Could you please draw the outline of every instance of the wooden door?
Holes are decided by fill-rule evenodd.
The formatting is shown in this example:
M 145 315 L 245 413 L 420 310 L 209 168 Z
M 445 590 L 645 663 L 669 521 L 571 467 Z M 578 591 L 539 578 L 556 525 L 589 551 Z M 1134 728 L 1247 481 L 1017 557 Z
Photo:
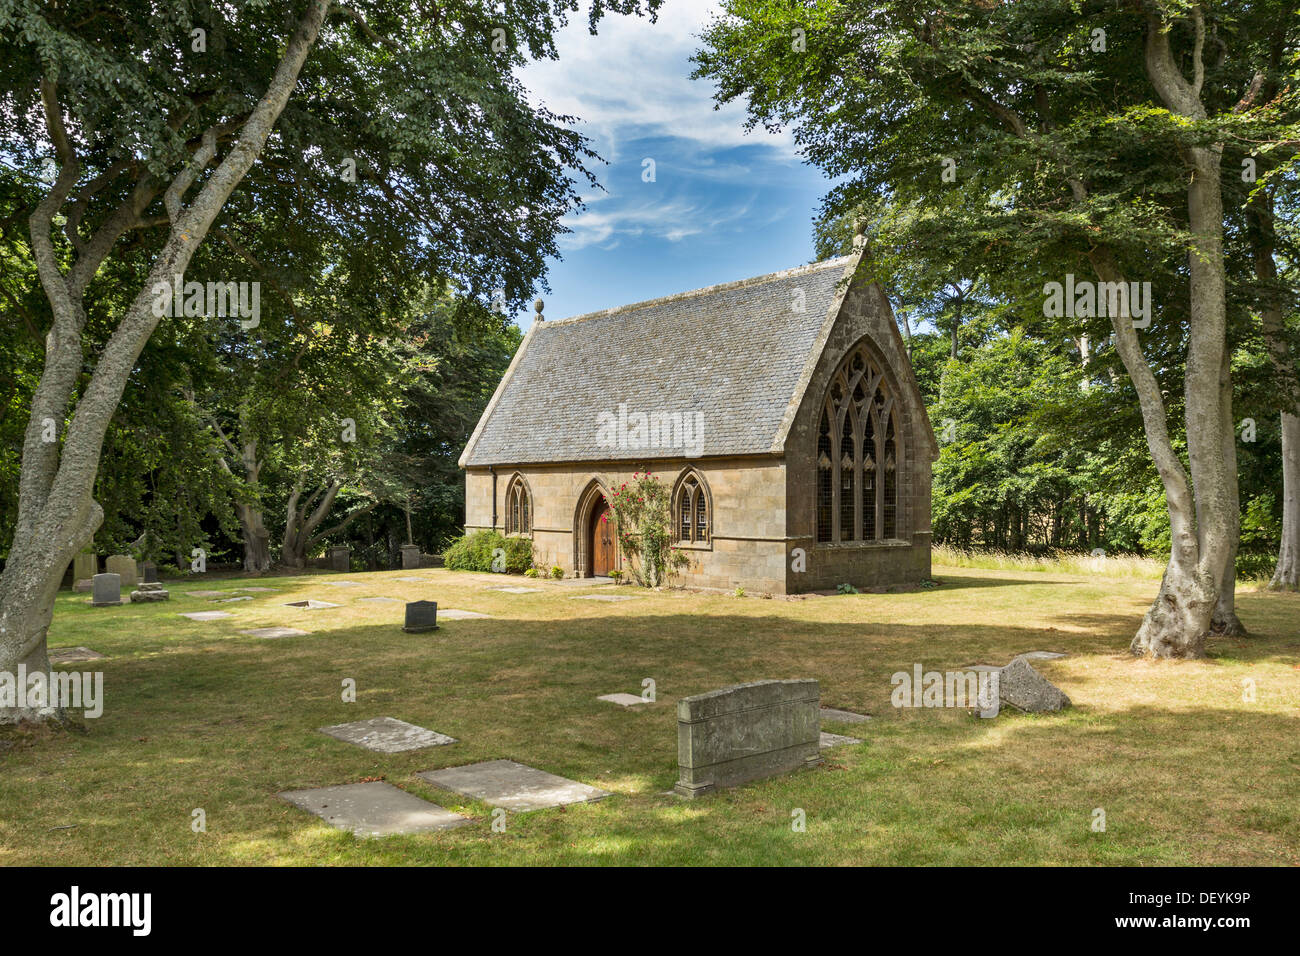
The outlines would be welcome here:
M 606 502 L 602 501 L 596 505 L 592 515 L 590 551 L 591 555 L 591 571 L 594 576 L 607 576 L 615 567 L 615 539 L 613 517 Z

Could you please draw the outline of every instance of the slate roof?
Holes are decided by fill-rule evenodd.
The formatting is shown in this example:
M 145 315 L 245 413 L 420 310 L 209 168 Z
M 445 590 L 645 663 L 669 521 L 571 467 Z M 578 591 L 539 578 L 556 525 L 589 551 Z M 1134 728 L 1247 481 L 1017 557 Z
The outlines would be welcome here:
M 682 457 L 682 451 L 602 446 L 597 439 L 601 412 L 617 416 L 620 403 L 627 403 L 628 412 L 702 414 L 703 434 L 698 450 L 704 456 L 770 453 L 795 394 L 832 306 L 839 301 L 845 269 L 853 257 L 842 257 L 786 271 L 557 321 L 534 323 L 459 462 L 465 466 Z M 795 312 L 796 290 L 803 291 L 805 309 Z

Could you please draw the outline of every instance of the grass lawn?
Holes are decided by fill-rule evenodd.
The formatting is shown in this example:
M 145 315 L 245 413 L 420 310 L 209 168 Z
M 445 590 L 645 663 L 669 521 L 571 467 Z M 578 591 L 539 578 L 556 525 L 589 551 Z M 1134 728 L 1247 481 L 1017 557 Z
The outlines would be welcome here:
M 50 647 L 90 646 L 110 659 L 63 666 L 104 672 L 105 712 L 79 729 L 8 731 L 0 738 L 0 865 L 211 864 L 1300 864 L 1300 595 L 1240 591 L 1237 608 L 1252 637 L 1212 640 L 1210 659 L 1189 664 L 1135 661 L 1126 647 L 1159 582 L 1139 577 L 935 567 L 935 590 L 788 600 L 618 588 L 637 599 L 615 603 L 572 600 L 586 588 L 440 570 L 171 583 L 171 602 L 92 609 L 83 594 L 59 596 Z M 827 751 L 824 766 L 689 801 L 665 794 L 676 781 L 675 700 L 737 682 L 773 677 L 818 677 L 825 705 L 874 715 L 867 725 L 824 724 L 824 729 L 865 738 L 865 744 Z M 1000 664 L 1030 649 L 1066 651 L 1068 658 L 1034 665 L 1072 697 L 1075 706 L 1062 714 L 981 720 L 964 711 L 897 710 L 890 706 L 890 675 L 918 663 L 939 671 L 977 662 Z M 476 824 L 438 834 L 361 840 L 279 800 L 276 792 L 378 778 L 475 818 Z M 489 807 L 423 784 L 414 772 L 506 757 L 614 792 L 602 802 L 509 816 L 505 833 L 492 832 Z M 321 726 L 387 715 L 456 737 L 459 744 L 391 755 L 373 753 L 317 732 Z M 404 635 L 401 603 L 358 603 L 366 595 L 418 600 L 491 614 L 491 619 L 449 620 L 434 634 Z M 658 703 L 628 710 L 595 699 L 603 693 L 639 692 L 646 676 L 657 681 Z M 246 585 L 281 588 L 238 603 L 215 604 L 186 592 Z M 311 630 L 312 635 L 264 641 L 237 631 L 279 624 Z M 197 624 L 177 615 L 194 610 L 227 610 L 229 619 Z M 306 611 L 282 605 L 307 598 L 336 602 L 337 608 Z M 538 586 L 542 592 L 515 596 L 489 589 L 506 584 Z M 191 812 L 206 812 L 207 833 L 191 832 Z M 344 679 L 356 680 L 357 703 L 341 700 Z M 1106 832 L 1091 831 L 1094 807 L 1106 811 Z M 795 808 L 806 811 L 807 832 L 791 831 Z M 1244 678 L 1256 687 L 1255 702 L 1243 701 Z

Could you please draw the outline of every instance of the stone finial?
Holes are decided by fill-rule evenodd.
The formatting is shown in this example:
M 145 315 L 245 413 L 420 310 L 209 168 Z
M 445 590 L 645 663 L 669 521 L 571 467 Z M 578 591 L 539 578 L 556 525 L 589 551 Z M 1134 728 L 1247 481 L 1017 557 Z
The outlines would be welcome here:
M 545 321 L 543 313 L 544 305 L 543 299 L 539 297 L 534 301 L 533 306 L 536 313 L 536 321 Z

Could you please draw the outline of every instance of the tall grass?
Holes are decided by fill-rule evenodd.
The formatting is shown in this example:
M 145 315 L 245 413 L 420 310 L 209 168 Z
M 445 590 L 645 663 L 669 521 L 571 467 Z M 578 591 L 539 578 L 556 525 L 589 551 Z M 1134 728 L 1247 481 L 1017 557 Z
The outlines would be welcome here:
M 1163 574 L 1166 561 L 1137 555 L 1097 556 L 1059 551 L 1036 554 L 1020 552 L 971 551 L 940 544 L 932 548 L 932 560 L 935 565 L 980 569 L 1077 574 L 1094 574 L 1104 576 L 1159 579 Z

